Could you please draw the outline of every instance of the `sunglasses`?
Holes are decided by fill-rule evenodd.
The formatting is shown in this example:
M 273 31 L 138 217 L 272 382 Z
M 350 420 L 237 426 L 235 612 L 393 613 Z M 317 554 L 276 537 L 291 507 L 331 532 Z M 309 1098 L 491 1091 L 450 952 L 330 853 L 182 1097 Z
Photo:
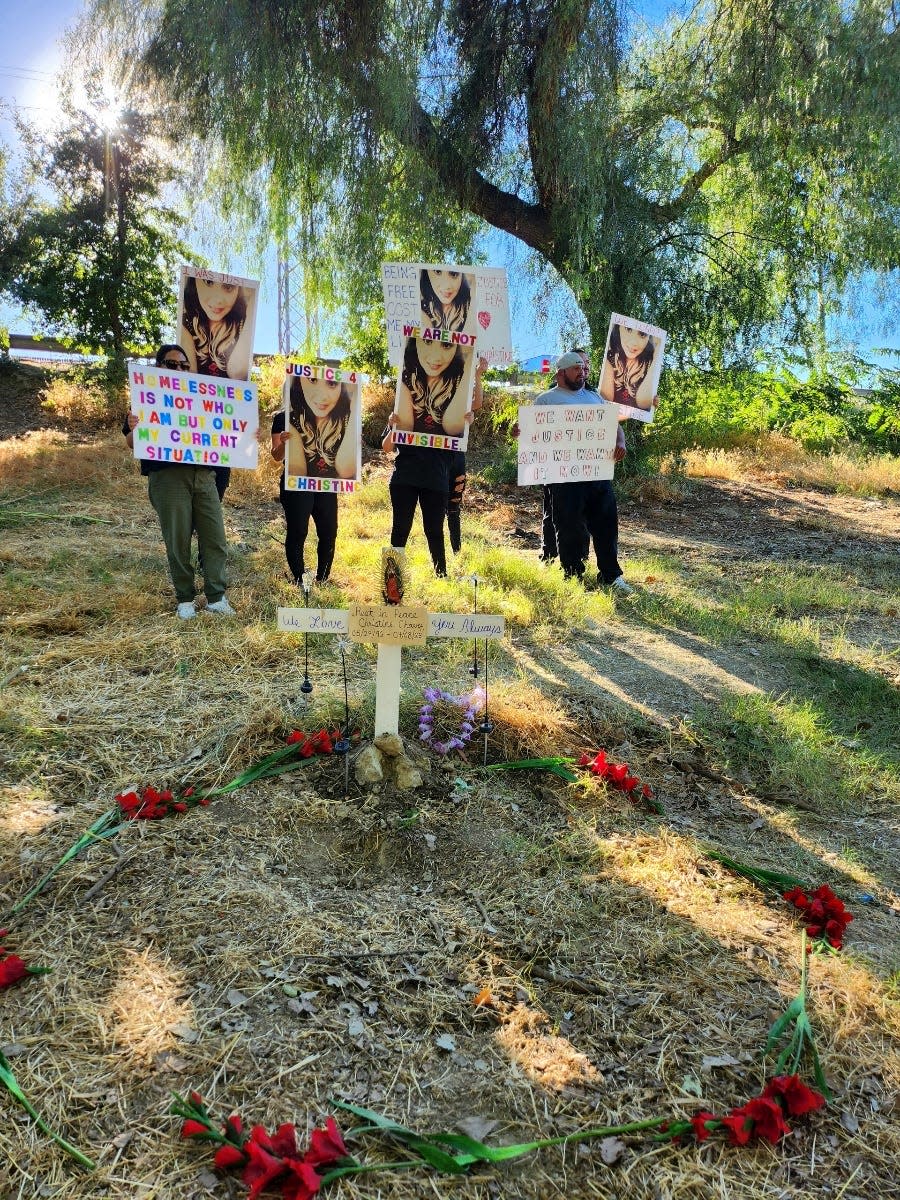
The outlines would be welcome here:
M 188 370 L 189 364 L 186 359 L 172 359 L 168 358 L 163 360 L 163 365 L 169 369 L 178 370 Z

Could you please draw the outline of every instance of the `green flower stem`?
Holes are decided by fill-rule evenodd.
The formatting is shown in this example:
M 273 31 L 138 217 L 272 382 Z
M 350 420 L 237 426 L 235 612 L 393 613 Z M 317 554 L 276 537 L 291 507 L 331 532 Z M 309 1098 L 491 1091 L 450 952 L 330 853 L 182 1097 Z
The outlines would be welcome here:
M 82 1166 L 90 1170 L 95 1169 L 95 1163 L 80 1151 L 51 1129 L 26 1097 L 18 1083 L 4 1055 L 0 1051 L 0 1080 L 14 1098 L 29 1115 L 38 1127 L 63 1149 L 68 1154 Z
M 320 1181 L 323 1185 L 344 1176 L 360 1174 L 380 1170 L 409 1170 L 421 1167 L 422 1159 L 412 1159 L 414 1160 L 389 1161 L 355 1165 L 335 1168 L 322 1176 Z
M 19 912 L 43 890 L 61 868 L 94 843 L 112 836 L 119 832 L 124 823 L 112 826 L 119 811 L 117 806 L 108 810 L 97 819 L 89 828 L 66 852 L 44 877 L 25 894 L 10 910 L 13 915 Z

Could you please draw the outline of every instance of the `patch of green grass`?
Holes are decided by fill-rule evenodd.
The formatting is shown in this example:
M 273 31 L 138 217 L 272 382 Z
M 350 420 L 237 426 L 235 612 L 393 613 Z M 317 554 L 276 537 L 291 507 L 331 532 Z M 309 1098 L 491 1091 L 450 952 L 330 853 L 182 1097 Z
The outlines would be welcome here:
M 885 592 L 864 587 L 835 568 L 817 568 L 772 562 L 733 564 L 726 569 L 714 562 L 683 562 L 673 556 L 654 555 L 636 560 L 632 571 L 636 579 L 651 577 L 652 583 L 643 591 L 636 611 L 648 621 L 694 633 L 718 645 L 750 638 L 801 654 L 818 653 L 824 636 L 846 620 L 848 614 L 868 612 L 879 615 L 886 613 L 894 602 L 885 578 Z
M 760 788 L 789 802 L 792 795 L 826 812 L 848 806 L 863 810 L 886 801 L 900 801 L 900 758 L 895 733 L 900 724 L 900 695 L 875 674 L 838 664 L 822 664 L 818 675 L 833 672 L 846 681 L 846 686 L 830 693 L 820 678 L 809 682 L 810 696 L 790 695 L 726 694 L 716 706 L 698 710 L 694 726 L 712 745 L 716 759 L 731 772 L 747 770 Z M 863 721 L 872 721 L 862 730 Z

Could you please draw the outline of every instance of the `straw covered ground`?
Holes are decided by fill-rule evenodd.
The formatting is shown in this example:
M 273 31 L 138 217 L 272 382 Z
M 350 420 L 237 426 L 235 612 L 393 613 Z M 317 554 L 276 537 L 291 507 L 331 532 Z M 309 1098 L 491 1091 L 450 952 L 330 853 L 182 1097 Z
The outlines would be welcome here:
M 9 925 L 9 949 L 54 971 L 0 992 L 0 1046 L 27 1096 L 54 1129 L 98 1162 L 93 1173 L 78 1167 L 0 1090 L 0 1198 L 175 1200 L 246 1195 L 238 1179 L 213 1172 L 208 1149 L 179 1139 L 170 1092 L 197 1089 L 219 1115 L 239 1111 L 248 1123 L 320 1125 L 337 1097 L 423 1129 L 460 1128 L 499 1145 L 658 1115 L 724 1111 L 758 1094 L 770 1068 L 760 1057 L 770 1025 L 799 989 L 799 923 L 788 907 L 706 857 L 702 845 L 837 889 L 855 916 L 842 954 L 812 960 L 809 1009 L 834 1100 L 777 1145 L 586 1143 L 450 1178 L 427 1171 L 362 1176 L 327 1189 L 345 1200 L 433 1197 L 593 1200 L 755 1200 L 813 1196 L 849 1200 L 898 1196 L 898 815 L 897 504 L 734 480 L 639 488 L 622 507 L 622 557 L 639 594 L 616 610 L 604 592 L 585 593 L 536 561 L 537 496 L 473 484 L 467 501 L 463 556 L 449 582 L 432 580 L 418 530 L 411 544 L 418 596 L 433 609 L 468 611 L 472 570 L 483 578 L 478 607 L 506 615 L 509 636 L 490 661 L 491 761 L 605 748 L 655 789 L 663 814 L 638 809 L 594 779 L 480 770 L 481 747 L 445 763 L 415 748 L 422 685 L 465 690 L 472 647 L 439 643 L 406 654 L 400 728 L 427 775 L 419 792 L 345 785 L 340 759 L 320 756 L 176 818 L 131 824 L 69 864 Z M 332 725 L 344 712 L 339 656 L 328 640 L 312 645 L 310 700 L 302 692 L 302 647 L 275 631 L 275 606 L 296 601 L 285 577 L 275 476 L 269 465 L 237 477 L 225 501 L 237 619 L 176 623 L 160 539 L 144 485 L 115 432 L 76 439 L 60 428 L 0 440 L 0 912 L 8 910 L 128 785 L 217 785 L 282 744 L 287 731 Z M 375 597 L 374 564 L 389 527 L 385 464 L 375 456 L 359 494 L 343 501 L 335 582 L 320 594 L 323 607 Z M 350 707 L 365 740 L 373 716 L 373 647 L 354 647 L 348 658 Z M 388 1144 L 353 1149 L 391 1157 Z

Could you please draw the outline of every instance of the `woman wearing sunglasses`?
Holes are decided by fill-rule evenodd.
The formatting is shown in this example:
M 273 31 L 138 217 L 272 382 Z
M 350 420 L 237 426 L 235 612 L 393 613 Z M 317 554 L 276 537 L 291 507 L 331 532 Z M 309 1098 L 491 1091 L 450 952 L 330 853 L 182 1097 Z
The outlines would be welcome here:
M 178 618 L 185 620 L 196 617 L 194 572 L 191 560 L 191 534 L 196 527 L 202 552 L 202 567 L 207 611 L 220 616 L 236 615 L 226 596 L 226 539 L 220 501 L 213 467 L 142 460 L 140 464 L 141 474 L 147 476 L 150 501 L 158 516 L 167 554 L 170 575 L 176 594 Z M 158 368 L 181 372 L 190 371 L 188 356 L 180 345 L 166 344 L 158 350 L 155 361 Z M 122 429 L 129 447 L 133 449 L 133 432 L 139 421 L 135 414 L 128 414 Z

